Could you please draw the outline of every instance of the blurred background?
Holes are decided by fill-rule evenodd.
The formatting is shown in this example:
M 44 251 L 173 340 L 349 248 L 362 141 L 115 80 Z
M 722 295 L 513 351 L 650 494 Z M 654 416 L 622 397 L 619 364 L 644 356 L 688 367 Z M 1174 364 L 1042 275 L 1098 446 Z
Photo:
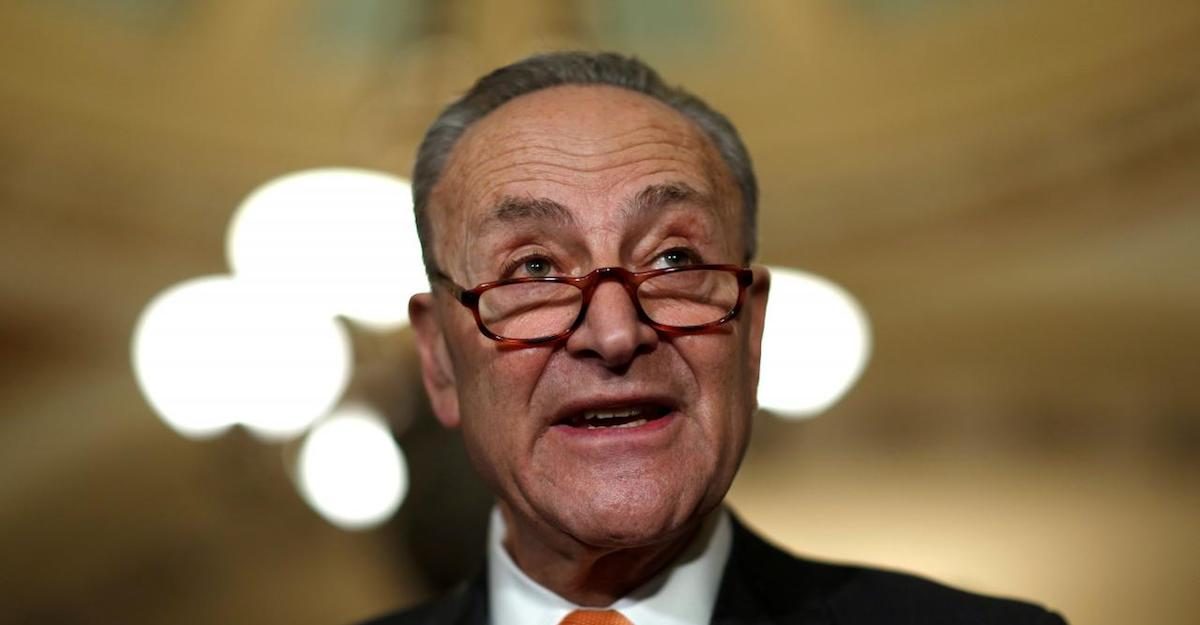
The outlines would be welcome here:
M 755 158 L 762 189 L 760 261 L 824 275 L 854 293 L 872 320 L 873 352 L 865 373 L 843 400 L 816 418 L 788 422 L 763 413 L 730 503 L 748 523 L 799 554 L 903 568 L 983 592 L 1026 597 L 1057 608 L 1076 624 L 1192 623 L 1200 610 L 1200 199 L 1200 4 L 1192 0 L 841 0 L 719 2 L 715 0 L 11 0 L 0 4 L 0 599 L 0 623 L 346 623 L 429 597 L 477 565 L 488 498 L 469 474 L 453 435 L 440 432 L 424 406 L 407 332 L 346 325 L 354 345 L 351 391 L 381 407 L 408 459 L 409 495 L 391 521 L 363 532 L 339 529 L 309 509 L 292 482 L 297 442 L 265 442 L 239 428 L 202 441 L 181 437 L 157 418 L 139 391 L 129 363 L 136 319 L 155 293 L 194 276 L 226 272 L 224 232 L 236 206 L 261 183 L 292 171 L 335 164 L 408 174 L 419 137 L 438 109 L 488 69 L 538 50 L 598 47 L 635 53 L 733 118 Z

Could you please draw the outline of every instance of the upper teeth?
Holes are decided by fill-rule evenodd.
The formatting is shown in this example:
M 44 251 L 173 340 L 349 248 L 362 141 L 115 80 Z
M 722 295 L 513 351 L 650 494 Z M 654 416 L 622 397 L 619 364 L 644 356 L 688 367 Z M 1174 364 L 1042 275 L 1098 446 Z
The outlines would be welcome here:
M 595 419 L 627 418 L 641 415 L 643 411 L 641 408 L 629 408 L 629 409 L 610 411 L 589 411 L 584 413 L 584 418 L 588 420 Z

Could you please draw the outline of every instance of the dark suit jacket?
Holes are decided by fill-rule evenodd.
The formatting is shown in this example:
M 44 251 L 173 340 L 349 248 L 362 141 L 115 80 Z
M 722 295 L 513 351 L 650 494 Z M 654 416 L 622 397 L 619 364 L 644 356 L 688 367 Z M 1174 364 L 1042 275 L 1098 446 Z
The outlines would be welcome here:
M 734 519 L 732 545 L 710 625 L 1066 625 L 1060 616 L 1028 603 L 972 594 L 906 574 L 798 559 L 768 544 Z M 481 574 L 446 597 L 412 609 L 373 620 L 362 625 L 488 625 L 488 590 L 485 576 Z

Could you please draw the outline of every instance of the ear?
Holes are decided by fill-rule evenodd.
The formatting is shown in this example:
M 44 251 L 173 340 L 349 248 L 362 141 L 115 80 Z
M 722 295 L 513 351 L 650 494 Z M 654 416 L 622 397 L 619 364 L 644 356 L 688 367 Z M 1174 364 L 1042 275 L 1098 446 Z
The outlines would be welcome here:
M 445 339 L 445 335 L 435 308 L 436 304 L 432 293 L 420 293 L 411 297 L 408 308 L 409 318 L 415 333 L 415 340 L 422 372 L 422 381 L 436 417 L 446 428 L 457 428 L 460 423 L 459 405 L 453 365 Z
M 752 284 L 748 287 L 746 304 L 744 311 L 748 318 L 749 329 L 748 338 L 748 363 L 752 380 L 752 387 L 756 393 L 759 378 L 762 348 L 762 341 L 765 325 L 766 311 L 770 287 L 770 274 L 767 268 L 761 265 L 755 265 L 751 267 L 755 275 Z

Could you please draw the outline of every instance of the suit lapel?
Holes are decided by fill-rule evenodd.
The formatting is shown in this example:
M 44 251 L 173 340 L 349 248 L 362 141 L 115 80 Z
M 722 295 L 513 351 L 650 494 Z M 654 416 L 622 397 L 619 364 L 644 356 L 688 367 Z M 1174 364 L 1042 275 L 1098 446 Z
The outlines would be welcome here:
M 834 625 L 825 600 L 838 581 L 831 578 L 812 564 L 792 556 L 770 545 L 748 530 L 732 513 L 733 540 L 711 621 L 711 625 Z
M 765 611 L 763 605 L 747 585 L 749 581 L 740 567 L 735 566 L 734 555 L 733 551 L 723 576 L 710 625 L 771 625 L 775 623 Z
M 398 624 L 415 625 L 488 625 L 488 599 L 486 574 L 480 573 L 469 580 L 459 585 L 452 591 L 434 602 L 395 616 L 393 620 L 378 620 L 378 625 Z
M 448 623 L 455 625 L 489 625 L 488 594 L 488 586 L 485 572 L 481 572 L 472 579 L 464 590 L 462 600 L 458 607 L 459 611 Z

